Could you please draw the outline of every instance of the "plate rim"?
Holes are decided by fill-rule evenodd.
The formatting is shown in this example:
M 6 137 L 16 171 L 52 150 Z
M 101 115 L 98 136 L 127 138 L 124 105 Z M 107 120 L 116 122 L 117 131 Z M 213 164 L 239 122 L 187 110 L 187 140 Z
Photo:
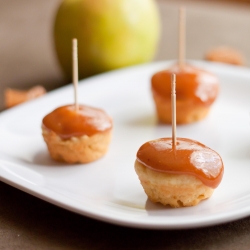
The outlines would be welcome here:
M 138 224 L 138 222 L 134 223 L 131 221 L 120 220 L 99 215 L 94 214 L 87 211 L 80 210 L 70 205 L 54 199 L 50 197 L 44 195 L 40 193 L 35 189 L 28 185 L 24 186 L 16 182 L 1 175 L 1 160 L 0 163 L 0 181 L 1 181 L 11 186 L 27 193 L 38 198 L 57 206 L 75 213 L 86 216 L 90 218 L 95 219 L 109 223 L 122 226 L 146 229 L 157 229 L 161 230 L 166 229 L 185 229 L 203 227 L 215 225 L 229 222 L 246 217 L 250 215 L 250 205 L 241 209 L 240 208 L 241 213 L 236 213 L 232 212 L 220 217 L 219 219 L 214 216 L 213 220 L 202 221 L 191 224 L 174 224 L 176 225 L 168 224 L 169 225 L 164 224 L 144 223 Z M 175 62 L 175 60 L 165 60 L 163 61 L 153 62 L 124 68 L 107 72 L 81 80 L 79 83 L 87 82 L 92 81 L 96 79 L 102 78 L 103 76 L 108 77 L 113 74 L 119 74 L 123 72 L 130 71 L 131 69 L 135 70 L 139 68 L 148 67 L 152 65 L 160 67 Z M 187 60 L 191 63 L 199 65 L 210 65 L 212 68 L 217 66 L 222 69 L 228 71 L 229 69 L 233 69 L 239 72 L 246 74 L 250 77 L 250 69 L 246 67 L 240 67 L 218 63 L 212 63 L 204 61 L 194 60 Z M 13 108 L 13 109 L 0 112 L 0 118 L 6 114 L 8 114 L 11 112 L 18 112 L 15 110 L 21 109 L 25 109 L 25 106 L 31 104 L 37 100 L 32 100 L 34 101 L 29 102 Z M 52 94 L 56 92 L 61 89 L 67 88 L 70 85 L 67 85 L 62 87 L 48 93 L 48 94 Z M 44 97 L 38 98 L 40 99 Z

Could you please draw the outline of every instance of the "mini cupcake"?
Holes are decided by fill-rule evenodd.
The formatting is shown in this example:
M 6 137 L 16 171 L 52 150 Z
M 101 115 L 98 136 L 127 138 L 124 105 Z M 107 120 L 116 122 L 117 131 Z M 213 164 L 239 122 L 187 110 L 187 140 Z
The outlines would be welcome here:
M 58 108 L 44 117 L 42 123 L 42 134 L 52 158 L 57 161 L 63 161 L 69 163 L 86 163 L 94 161 L 105 155 L 111 140 L 112 128 L 112 120 L 103 110 L 83 105 L 80 104 L 77 112 L 74 105 L 66 105 Z

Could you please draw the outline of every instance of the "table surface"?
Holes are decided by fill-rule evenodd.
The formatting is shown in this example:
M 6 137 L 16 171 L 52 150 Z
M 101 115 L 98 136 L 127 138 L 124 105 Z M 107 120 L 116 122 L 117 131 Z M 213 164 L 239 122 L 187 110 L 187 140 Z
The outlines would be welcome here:
M 141 249 L 250 249 L 250 217 L 221 225 L 203 228 L 186 230 L 145 230 L 122 227 L 101 222 L 82 216 L 73 213 L 55 206 L 16 189 L 0 181 L 0 249 Z M 52 38 L 52 26 L 54 15 L 60 0 L 49 1 L 13 0 L 6 1 L 0 0 L 0 80 L 0 109 L 3 109 L 3 92 L 6 87 L 27 88 L 37 84 L 45 86 L 48 90 L 56 88 L 67 83 L 64 79 L 55 57 Z M 187 59 L 203 59 L 206 52 L 214 47 L 225 45 L 233 47 L 241 51 L 245 57 L 246 63 L 250 62 L 250 48 L 249 44 L 250 38 L 250 5 L 211 1 L 182 1 L 158 0 L 162 26 L 162 34 L 155 60 L 165 60 L 177 58 L 177 34 L 178 6 L 184 2 L 187 8 Z

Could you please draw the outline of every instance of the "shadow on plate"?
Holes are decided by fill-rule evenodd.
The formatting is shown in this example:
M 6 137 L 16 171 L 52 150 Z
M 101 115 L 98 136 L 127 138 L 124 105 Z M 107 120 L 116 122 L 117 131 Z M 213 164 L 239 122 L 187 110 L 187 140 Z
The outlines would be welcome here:
M 44 150 L 41 150 L 34 155 L 33 159 L 29 160 L 25 159 L 20 159 L 19 157 L 19 161 L 22 161 L 29 164 L 48 167 L 67 167 L 71 165 L 63 162 L 58 162 L 52 159 L 49 154 L 48 151 Z
M 172 210 L 175 209 L 169 206 L 170 205 L 165 206 L 159 203 L 155 203 L 151 201 L 148 198 L 145 205 L 145 209 L 150 215 L 150 212 L 160 211 L 160 210 L 164 211 L 165 210 Z
M 139 116 L 135 118 L 128 121 L 127 124 L 127 125 L 132 126 L 139 127 L 144 126 L 148 127 L 148 126 L 152 127 L 150 126 L 156 126 L 158 124 L 157 117 L 156 118 L 155 114 L 148 114 L 150 115 L 143 116 Z
M 66 166 L 64 167 L 69 166 L 69 164 L 62 162 L 58 162 L 54 160 L 50 157 L 49 152 L 47 150 L 43 150 L 38 152 L 34 155 L 32 162 L 33 164 L 45 166 L 59 166 L 61 167 Z
M 229 154 L 231 155 L 229 156 L 236 159 L 245 160 L 249 160 L 250 158 L 250 144 L 245 142 L 243 145 L 243 143 L 238 145 L 236 144 Z

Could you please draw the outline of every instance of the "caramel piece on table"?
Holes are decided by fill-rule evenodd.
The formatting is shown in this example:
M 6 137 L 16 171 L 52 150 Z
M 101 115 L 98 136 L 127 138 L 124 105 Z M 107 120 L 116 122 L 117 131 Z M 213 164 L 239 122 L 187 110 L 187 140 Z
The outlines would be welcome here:
M 229 64 L 242 66 L 245 64 L 244 61 L 243 55 L 237 50 L 229 47 L 224 46 L 220 46 L 222 47 L 215 48 L 211 50 L 205 55 L 205 59 L 209 61 L 220 62 Z
M 28 90 L 20 90 L 8 88 L 6 89 L 4 94 L 5 102 L 5 107 L 8 108 L 12 107 L 19 104 L 35 98 L 43 95 L 47 92 L 46 91 L 43 86 L 36 86 Z

